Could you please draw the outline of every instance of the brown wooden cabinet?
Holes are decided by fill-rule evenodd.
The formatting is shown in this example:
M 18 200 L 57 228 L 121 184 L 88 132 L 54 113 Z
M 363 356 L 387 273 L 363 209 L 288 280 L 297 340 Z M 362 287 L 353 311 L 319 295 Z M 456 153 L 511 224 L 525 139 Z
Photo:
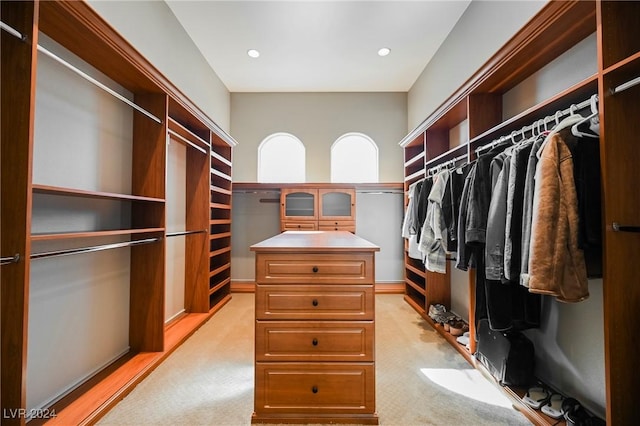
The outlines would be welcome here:
M 311 187 L 295 188 L 282 188 L 281 193 L 281 231 L 294 230 L 314 230 L 335 231 L 339 230 L 355 233 L 355 188 L 331 187 L 318 188 Z
M 256 252 L 255 407 L 252 423 L 345 423 L 378 424 L 375 408 L 375 307 L 374 290 L 375 252 L 378 247 L 348 232 L 296 231 L 283 233 L 250 247 Z

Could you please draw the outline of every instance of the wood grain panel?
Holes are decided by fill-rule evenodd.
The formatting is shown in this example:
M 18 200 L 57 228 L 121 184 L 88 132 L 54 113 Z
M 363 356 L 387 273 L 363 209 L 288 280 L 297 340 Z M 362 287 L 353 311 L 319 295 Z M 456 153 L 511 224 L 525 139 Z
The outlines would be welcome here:
M 209 267 L 208 261 L 209 257 L 209 242 L 208 233 L 190 235 L 186 237 L 185 294 L 185 309 L 189 312 L 197 312 L 204 313 L 209 311 L 209 287 L 208 283 Z M 207 229 L 209 199 L 209 156 L 194 149 L 187 149 L 186 202 L 186 224 L 187 230 L 200 230 Z
M 0 220 L 1 255 L 6 258 L 19 254 L 21 258 L 19 262 L 1 266 L 1 350 L 2 356 L 0 402 L 2 411 L 26 408 L 26 374 L 28 309 L 31 217 L 32 191 L 31 192 L 36 57 L 37 29 L 34 25 L 38 16 L 38 3 L 26 2 L 0 2 L 1 15 L 4 22 L 29 38 L 24 42 L 2 30 L 0 36 L 1 64 L 0 71 L 1 85 L 1 154 L 0 181 L 2 197 Z M 2 418 L 2 424 L 13 425 L 25 424 L 25 417 Z

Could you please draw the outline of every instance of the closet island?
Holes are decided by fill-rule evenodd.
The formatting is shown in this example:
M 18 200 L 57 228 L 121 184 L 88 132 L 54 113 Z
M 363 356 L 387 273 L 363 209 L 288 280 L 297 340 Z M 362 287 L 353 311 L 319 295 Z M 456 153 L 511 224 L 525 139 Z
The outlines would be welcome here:
M 255 410 L 252 417 L 252 423 L 342 423 L 379 424 L 375 407 L 375 308 L 374 293 L 375 253 L 380 247 L 347 231 L 288 231 L 251 246 L 256 255 L 255 340 Z

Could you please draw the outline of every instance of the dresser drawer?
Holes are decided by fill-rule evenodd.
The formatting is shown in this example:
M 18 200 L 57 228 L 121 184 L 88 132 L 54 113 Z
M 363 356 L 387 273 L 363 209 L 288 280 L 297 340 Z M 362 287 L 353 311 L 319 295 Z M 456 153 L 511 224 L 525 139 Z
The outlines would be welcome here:
M 257 321 L 255 331 L 256 361 L 330 361 L 361 362 L 374 360 L 374 321 L 347 322 L 329 321 L 306 321 L 301 322 L 281 321 Z
M 312 230 L 317 230 L 317 221 L 281 221 L 281 231 L 298 231 L 303 230 L 307 231 Z
M 319 225 L 318 230 L 323 231 L 343 231 L 355 233 L 355 225 Z
M 281 253 L 266 254 L 258 253 L 256 257 L 256 283 L 292 283 L 296 284 L 315 283 L 374 284 L 374 268 L 373 253 L 339 254 L 315 254 Z
M 375 409 L 374 363 L 353 363 L 349 364 L 331 363 L 302 364 L 290 363 L 258 363 L 256 365 L 256 382 L 255 409 L 257 413 L 269 415 L 278 413 L 330 415 L 343 414 L 372 414 Z
M 339 285 L 288 285 L 284 286 L 259 284 L 256 286 L 255 309 L 256 319 L 291 320 L 320 320 L 324 319 L 335 320 L 374 320 L 374 289 L 372 285 L 355 286 Z

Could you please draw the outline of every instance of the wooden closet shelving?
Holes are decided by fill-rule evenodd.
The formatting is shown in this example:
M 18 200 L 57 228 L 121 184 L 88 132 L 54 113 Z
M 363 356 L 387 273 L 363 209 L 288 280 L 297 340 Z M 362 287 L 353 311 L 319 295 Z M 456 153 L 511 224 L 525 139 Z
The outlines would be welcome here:
M 1 323 L 1 410 L 26 410 L 26 379 L 29 345 L 27 334 L 30 311 L 29 289 L 32 243 L 85 241 L 89 238 L 131 235 L 133 240 L 147 236 L 158 238 L 153 244 L 137 245 L 130 248 L 129 298 L 126 302 L 129 307 L 129 351 L 46 408 L 55 411 L 56 418 L 32 419 L 28 424 L 92 424 L 122 398 L 200 326 L 230 299 L 231 152 L 236 142 L 146 60 L 86 3 L 81 1 L 39 1 L 1 2 L 1 21 L 25 36 L 22 40 L 1 30 L 2 80 L 2 164 L 1 243 L 2 253 L 20 254 L 20 261 L 2 266 Z M 93 191 L 32 182 L 36 85 L 35 79 L 38 62 L 38 41 L 40 32 L 133 94 L 133 102 L 149 114 L 132 111 L 131 190 L 127 193 Z M 31 232 L 33 198 L 46 197 L 63 200 L 68 197 L 120 203 L 132 218 L 119 229 Z M 186 232 L 166 233 L 166 203 L 167 143 L 169 138 L 187 146 L 186 207 Z M 164 309 L 166 236 L 185 235 L 185 313 L 165 324 Z M 1 419 L 3 425 L 25 425 L 24 415 Z
M 425 120 L 400 142 L 405 151 L 405 189 L 426 174 L 426 169 L 463 154 L 471 161 L 476 158 L 476 149 L 500 136 L 507 136 L 545 116 L 553 116 L 556 111 L 585 100 L 595 93 L 599 95 L 601 165 L 602 169 L 604 228 L 604 303 L 606 410 L 608 424 L 632 424 L 640 414 L 640 407 L 633 398 L 640 377 L 635 360 L 635 332 L 640 324 L 637 313 L 640 302 L 640 289 L 636 284 L 640 278 L 637 267 L 627 259 L 640 257 L 640 239 L 634 230 L 640 231 L 640 194 L 632 183 L 640 180 L 640 151 L 636 142 L 640 132 L 639 121 L 629 118 L 640 116 L 640 84 L 617 93 L 615 88 L 630 81 L 640 82 L 640 2 L 610 1 L 569 1 L 565 2 L 550 2 L 517 33 L 511 40 Z M 598 72 L 519 114 L 502 121 L 502 95 L 594 32 L 597 36 Z M 475 347 L 473 338 L 470 353 L 425 314 L 433 302 L 429 297 L 430 275 L 405 254 L 406 301 L 474 366 L 483 369 L 473 356 Z M 563 420 L 555 420 L 520 402 L 526 390 L 504 387 L 505 392 L 531 421 L 540 425 L 564 424 Z M 468 127 L 467 142 L 460 147 L 449 147 L 449 130 L 466 120 Z M 471 330 L 474 337 L 475 270 L 469 270 L 469 315 Z M 449 278 L 443 274 L 441 285 L 449 287 Z M 616 230 L 614 223 L 625 224 L 625 231 Z

